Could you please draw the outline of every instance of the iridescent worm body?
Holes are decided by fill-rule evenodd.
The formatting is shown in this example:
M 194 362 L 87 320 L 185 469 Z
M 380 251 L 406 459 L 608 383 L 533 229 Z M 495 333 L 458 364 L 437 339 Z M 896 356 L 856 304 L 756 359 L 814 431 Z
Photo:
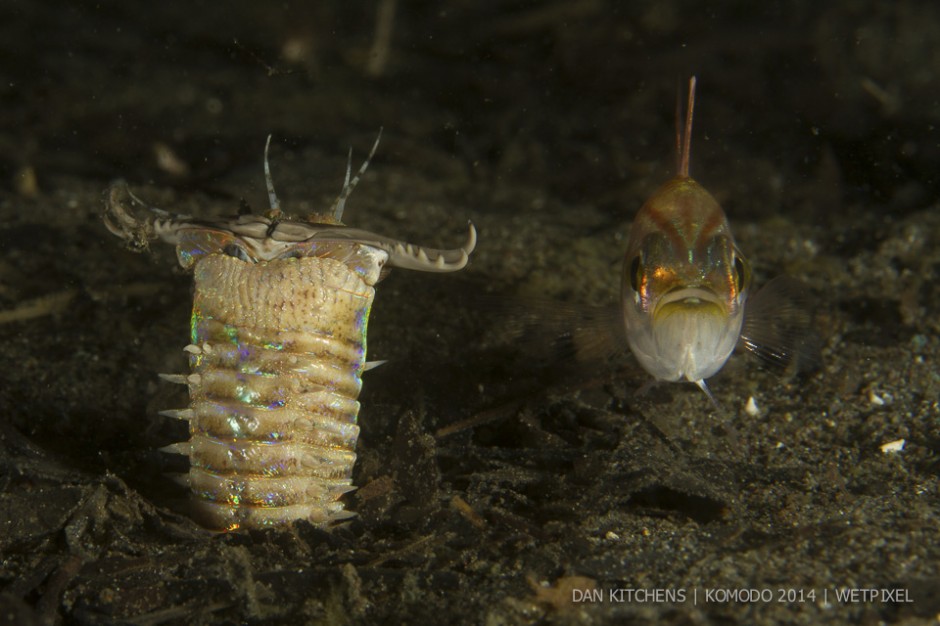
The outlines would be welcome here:
M 465 267 L 477 240 L 472 223 L 464 246 L 449 250 L 424 248 L 345 226 L 340 222 L 345 201 L 366 169 L 379 140 L 353 180 L 347 167 L 346 182 L 329 215 L 301 221 L 283 217 L 273 188 L 265 148 L 265 174 L 272 210 L 265 216 L 247 215 L 232 219 L 204 220 L 178 216 L 144 205 L 121 183 L 107 192 L 105 222 L 109 230 L 139 250 L 156 238 L 175 245 L 180 264 L 194 273 L 195 290 L 189 346 L 190 375 L 163 375 L 165 379 L 189 385 L 189 408 L 163 414 L 189 421 L 190 441 L 169 446 L 167 450 L 188 455 L 191 469 L 184 480 L 192 490 L 196 518 L 207 526 L 220 529 L 259 528 L 304 519 L 323 526 L 355 515 L 345 509 L 339 497 L 354 489 L 351 478 L 359 429 L 357 422 L 361 373 L 371 365 L 365 361 L 367 324 L 376 284 L 385 274 L 385 266 L 448 273 Z

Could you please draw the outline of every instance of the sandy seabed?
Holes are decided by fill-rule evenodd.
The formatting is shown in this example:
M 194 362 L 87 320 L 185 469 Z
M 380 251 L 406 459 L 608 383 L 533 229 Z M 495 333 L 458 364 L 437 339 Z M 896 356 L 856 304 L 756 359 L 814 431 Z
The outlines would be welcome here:
M 940 9 L 929 3 L 713 4 L 706 13 L 686 2 L 619 2 L 383 2 L 263 6 L 259 3 L 196 4 L 5 2 L 0 16 L 0 622 L 22 624 L 304 623 L 609 624 L 934 623 L 940 609 L 938 340 L 940 115 Z M 429 245 L 457 246 L 471 218 L 481 234 L 470 268 L 459 274 L 433 276 L 397 271 L 380 284 L 369 327 L 369 357 L 390 362 L 364 376 L 355 492 L 346 500 L 359 517 L 327 532 L 301 522 L 287 529 L 228 534 L 206 532 L 187 517 L 186 493 L 165 477 L 186 467 L 157 448 L 186 438 L 185 428 L 157 411 L 184 406 L 186 397 L 155 374 L 184 371 L 192 285 L 167 248 L 134 255 L 106 231 L 100 219 L 105 188 L 122 178 L 147 202 L 180 213 L 214 216 L 267 208 L 261 161 L 265 137 L 272 133 L 271 167 L 285 211 L 300 215 L 328 207 L 341 187 L 348 147 L 364 157 L 381 126 L 383 142 L 344 219 L 355 226 Z M 638 397 L 648 376 L 629 359 L 556 361 L 544 349 L 565 310 L 616 303 L 628 225 L 643 200 L 672 174 L 675 95 L 692 72 L 699 78 L 691 173 L 721 201 L 759 285 L 782 273 L 803 281 L 816 311 L 824 364 L 813 374 L 784 378 L 738 355 L 709 383 L 725 411 L 717 413 L 693 385 L 661 385 Z M 520 316 L 546 323 L 517 338 L 512 329 Z

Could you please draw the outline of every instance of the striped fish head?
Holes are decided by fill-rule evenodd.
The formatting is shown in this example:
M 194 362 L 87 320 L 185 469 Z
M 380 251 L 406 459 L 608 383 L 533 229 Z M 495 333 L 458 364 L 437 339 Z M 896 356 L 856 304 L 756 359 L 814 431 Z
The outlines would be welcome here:
M 658 380 L 671 381 L 686 380 L 700 384 L 721 369 L 733 350 L 741 333 L 744 309 L 750 281 L 749 265 L 735 244 L 724 212 L 711 194 L 688 176 L 679 175 L 662 186 L 641 208 L 633 223 L 623 266 L 622 293 L 623 318 L 629 345 L 642 366 Z

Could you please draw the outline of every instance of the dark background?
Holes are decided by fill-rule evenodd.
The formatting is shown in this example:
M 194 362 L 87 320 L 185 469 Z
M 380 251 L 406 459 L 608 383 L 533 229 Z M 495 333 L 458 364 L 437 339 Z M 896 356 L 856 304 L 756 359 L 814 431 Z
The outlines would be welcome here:
M 575 1 L 250 3 L 5 2 L 0 16 L 0 619 L 27 624 L 328 623 L 931 623 L 940 610 L 938 345 L 940 10 L 931 2 L 653 2 Z M 197 215 L 233 214 L 241 204 L 265 209 L 262 145 L 272 133 L 271 168 L 285 210 L 299 215 L 327 208 L 340 189 L 349 146 L 357 165 L 382 127 L 384 137 L 369 172 L 347 205 L 346 223 L 426 245 L 454 246 L 472 218 L 481 240 L 467 271 L 444 276 L 395 272 L 379 286 L 370 326 L 369 357 L 390 362 L 365 376 L 353 521 L 326 533 L 302 523 L 285 530 L 226 535 L 204 532 L 186 517 L 185 494 L 164 476 L 181 470 L 178 459 L 155 451 L 186 434 L 157 411 L 184 405 L 185 396 L 156 379 L 156 372 L 184 372 L 191 287 L 167 248 L 135 256 L 101 224 L 102 192 L 119 177 L 154 206 Z M 723 205 L 759 284 L 782 272 L 804 281 L 824 340 L 823 367 L 811 376 L 782 378 L 738 356 L 710 383 L 725 411 L 719 414 L 692 385 L 662 385 L 637 398 L 647 375 L 625 358 L 604 364 L 553 360 L 540 349 L 569 308 L 615 302 L 626 232 L 637 208 L 672 172 L 675 97 L 693 72 L 699 79 L 691 172 Z M 802 590 L 804 601 L 743 603 L 639 602 L 572 604 L 570 589 L 756 588 Z M 838 587 L 904 587 L 913 602 L 837 603 L 831 595 Z M 542 323 L 534 337 L 512 338 L 519 316 Z M 879 446 L 905 438 L 904 451 L 886 455 Z M 383 46 L 381 8 L 393 17 Z M 744 413 L 752 395 L 761 414 Z

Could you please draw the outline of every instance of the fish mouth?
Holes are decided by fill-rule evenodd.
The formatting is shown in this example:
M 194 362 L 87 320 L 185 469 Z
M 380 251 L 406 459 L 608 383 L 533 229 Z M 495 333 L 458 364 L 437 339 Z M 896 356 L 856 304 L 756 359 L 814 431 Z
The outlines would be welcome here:
M 661 297 L 655 307 L 653 314 L 654 319 L 680 312 L 708 315 L 719 315 L 725 317 L 728 313 L 726 304 L 712 289 L 696 287 L 679 287 L 668 292 Z
M 727 302 L 711 289 L 698 287 L 680 287 L 664 294 L 656 305 L 651 321 L 649 346 L 655 356 L 662 371 L 667 374 L 669 380 L 687 380 L 695 382 L 709 377 L 719 370 L 728 358 L 736 343 L 735 318 L 730 314 Z

